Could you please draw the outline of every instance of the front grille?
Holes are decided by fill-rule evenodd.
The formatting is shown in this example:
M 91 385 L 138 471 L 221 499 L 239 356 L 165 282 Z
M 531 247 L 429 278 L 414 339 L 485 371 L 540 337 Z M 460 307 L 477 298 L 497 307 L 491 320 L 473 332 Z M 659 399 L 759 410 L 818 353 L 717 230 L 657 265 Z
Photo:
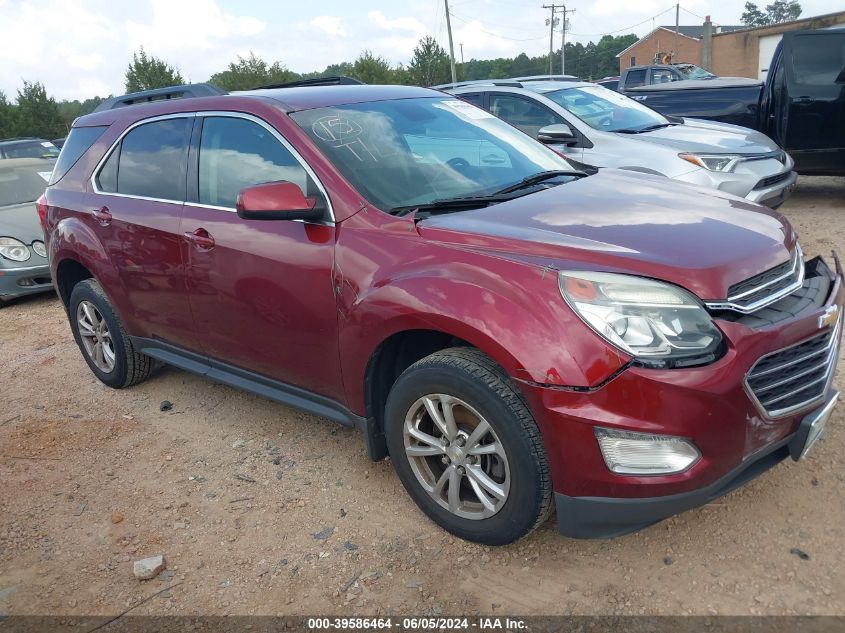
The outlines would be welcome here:
M 726 301 L 707 302 L 707 307 L 713 310 L 732 310 L 746 314 L 764 307 L 801 288 L 804 278 L 804 268 L 803 255 L 800 248 L 797 244 L 795 251 L 790 260 L 731 286 L 728 290 L 728 297 Z
M 746 384 L 750 392 L 767 416 L 774 418 L 785 415 L 823 399 L 836 364 L 842 319 L 840 318 L 835 328 L 801 343 L 764 356 L 757 361 L 746 377 Z
M 754 189 L 757 190 L 769 187 L 786 180 L 790 177 L 791 172 L 787 171 L 780 174 L 775 175 L 767 177 L 762 179 L 755 185 Z

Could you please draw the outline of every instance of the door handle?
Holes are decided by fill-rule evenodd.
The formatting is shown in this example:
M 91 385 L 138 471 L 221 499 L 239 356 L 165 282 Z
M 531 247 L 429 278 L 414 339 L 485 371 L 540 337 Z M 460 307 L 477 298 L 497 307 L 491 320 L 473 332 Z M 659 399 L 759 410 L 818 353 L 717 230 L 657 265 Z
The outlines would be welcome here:
M 185 232 L 184 237 L 200 250 L 209 250 L 215 246 L 215 241 L 211 235 L 203 228 L 199 228 L 192 232 Z
M 105 205 L 101 207 L 93 210 L 91 213 L 94 219 L 103 227 L 108 226 L 111 222 L 113 217 L 109 210 Z

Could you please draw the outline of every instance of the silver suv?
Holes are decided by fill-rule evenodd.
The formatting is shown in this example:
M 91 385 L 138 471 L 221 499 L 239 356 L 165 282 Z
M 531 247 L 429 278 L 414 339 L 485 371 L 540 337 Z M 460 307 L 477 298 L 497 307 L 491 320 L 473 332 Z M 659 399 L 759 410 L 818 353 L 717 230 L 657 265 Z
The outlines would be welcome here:
M 485 109 L 563 154 L 571 162 L 594 167 L 612 167 L 666 176 L 683 182 L 715 188 L 774 208 L 783 203 L 795 186 L 797 175 L 793 170 L 793 160 L 772 140 L 760 132 L 724 123 L 687 118 L 667 117 L 621 94 L 591 83 L 572 81 L 536 81 L 521 83 L 512 80 L 499 83 L 479 83 L 446 88 L 448 92 Z

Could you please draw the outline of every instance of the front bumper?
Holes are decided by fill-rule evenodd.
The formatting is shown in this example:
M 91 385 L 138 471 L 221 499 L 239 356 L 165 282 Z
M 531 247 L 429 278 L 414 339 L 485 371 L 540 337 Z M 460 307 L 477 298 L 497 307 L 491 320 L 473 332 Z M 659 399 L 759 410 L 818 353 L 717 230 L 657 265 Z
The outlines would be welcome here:
M 741 163 L 731 172 L 720 172 L 698 169 L 680 174 L 676 179 L 694 184 L 708 187 L 745 198 L 750 201 L 774 208 L 778 207 L 792 194 L 797 182 L 798 174 L 792 170 L 794 163 L 790 157 L 784 165 L 773 159 Z
M 37 293 L 53 290 L 50 269 L 48 263 L 37 265 L 31 265 L 12 268 L 0 268 L 0 299 L 6 300 Z
M 717 320 L 729 347 L 724 357 L 708 366 L 687 369 L 659 370 L 630 366 L 599 387 L 579 390 L 524 384 L 523 389 L 543 435 L 553 480 L 560 528 L 565 535 L 577 537 L 607 537 L 634 531 L 682 511 L 702 505 L 761 474 L 796 449 L 790 442 L 800 442 L 802 421 L 822 406 L 815 401 L 783 417 L 771 418 L 757 406 L 744 387 L 747 373 L 762 356 L 824 333 L 820 318 L 835 305 L 841 314 L 845 300 L 841 269 L 835 274 L 821 264 L 831 282 L 827 297 L 793 317 L 765 325 Z M 594 427 L 679 436 L 691 440 L 701 452 L 701 459 L 685 472 L 669 475 L 618 475 L 607 469 L 594 435 Z

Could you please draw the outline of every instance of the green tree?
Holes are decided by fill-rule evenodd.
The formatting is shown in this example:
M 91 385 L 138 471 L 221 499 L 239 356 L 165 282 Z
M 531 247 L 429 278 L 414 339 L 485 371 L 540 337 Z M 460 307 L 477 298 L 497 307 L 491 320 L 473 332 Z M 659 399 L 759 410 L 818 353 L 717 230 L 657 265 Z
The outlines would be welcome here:
M 14 105 L 9 103 L 4 93 L 0 90 L 0 138 L 6 138 L 16 136 L 16 109 Z
M 742 24 L 752 27 L 758 27 L 781 23 L 795 20 L 799 17 L 802 11 L 800 4 L 795 0 L 774 0 L 773 4 L 766 5 L 764 13 L 757 5 L 751 2 L 745 2 L 745 10 L 741 17 Z
M 432 36 L 427 35 L 420 39 L 418 44 L 415 48 L 408 70 L 412 82 L 417 85 L 428 86 L 445 83 L 451 81 L 451 66 L 449 57 L 446 52 Z
M 64 135 L 68 132 L 64 124 L 56 101 L 47 95 L 44 85 L 39 82 L 29 82 L 24 80 L 22 89 L 18 91 L 16 103 L 16 134 L 20 135 L 41 137 L 49 139 Z
M 271 65 L 251 52 L 247 58 L 239 56 L 235 62 L 229 63 L 227 69 L 211 76 L 210 82 L 225 90 L 248 90 L 263 86 L 288 82 L 298 79 L 300 75 L 288 69 L 277 60 Z
M 364 50 L 354 62 L 351 75 L 355 78 L 367 84 L 388 84 L 393 83 L 393 70 L 389 62 L 383 58 L 375 55 L 369 50 Z
M 139 51 L 133 54 L 133 61 L 128 66 L 125 76 L 125 86 L 128 93 L 183 84 L 185 83 L 179 71 L 162 60 L 146 53 L 142 46 Z

